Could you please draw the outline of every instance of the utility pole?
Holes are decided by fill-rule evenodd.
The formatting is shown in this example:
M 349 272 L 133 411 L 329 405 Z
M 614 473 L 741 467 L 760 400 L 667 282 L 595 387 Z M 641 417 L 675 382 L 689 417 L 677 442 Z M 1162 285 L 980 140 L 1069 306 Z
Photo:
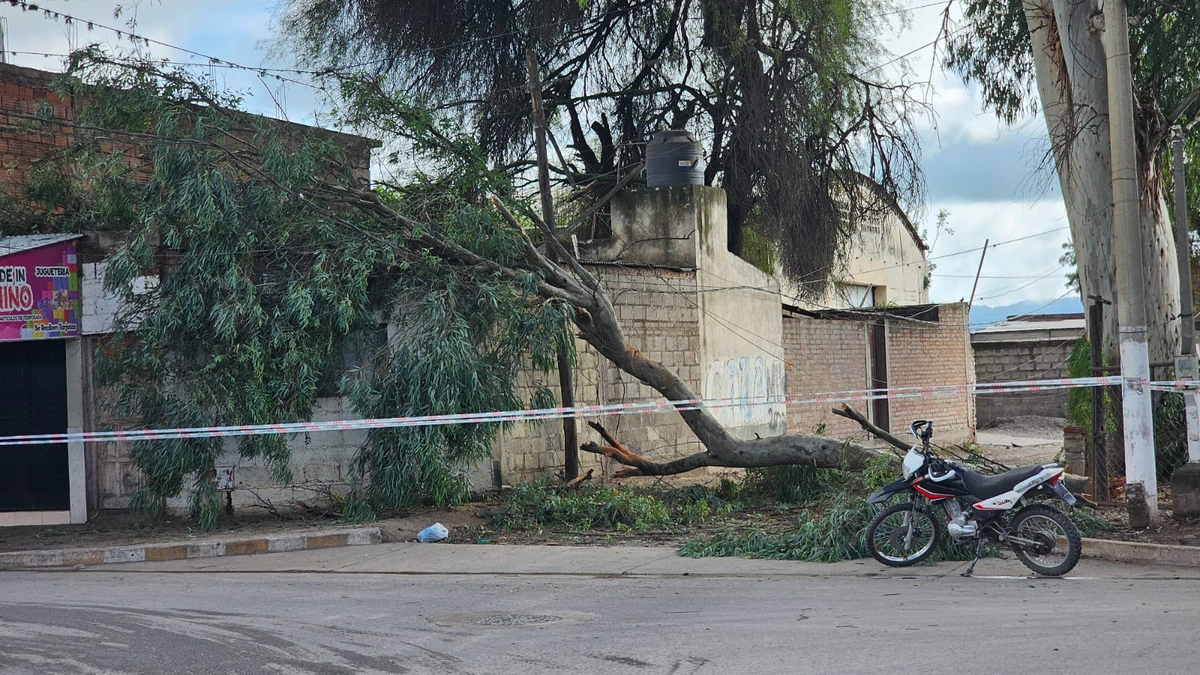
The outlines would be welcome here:
M 968 311 L 972 305 L 973 307 L 973 302 L 976 292 L 980 276 L 990 241 L 990 239 L 985 239 L 985 243 L 982 250 L 981 257 L 974 280 L 972 291 L 968 305 Z
M 1195 349 L 1194 306 L 1192 290 L 1190 243 L 1186 195 L 1184 145 L 1182 128 L 1176 125 L 1173 129 L 1174 175 L 1176 210 L 1175 216 L 1177 252 L 1181 287 L 1181 306 L 1180 310 L 1182 353 L 1176 360 L 1175 373 L 1178 380 L 1195 381 L 1200 379 L 1200 370 Z M 1183 392 L 1186 407 L 1188 463 L 1176 470 L 1172 477 L 1173 513 L 1175 517 L 1200 517 L 1200 392 L 1193 388 Z
M 1132 79 L 1128 32 L 1128 13 L 1125 0 L 1102 0 L 1102 14 L 1097 24 L 1106 56 L 1114 212 L 1113 224 L 1116 261 L 1117 301 L 1126 465 L 1126 498 L 1131 528 L 1141 528 L 1157 524 L 1157 483 L 1151 394 L 1148 386 L 1151 376 L 1148 353 L 1143 263 L 1133 110 Z
M 542 89 L 536 55 L 531 45 L 526 47 L 526 57 L 534 123 L 542 219 L 546 227 L 546 236 L 554 236 L 555 226 L 554 209 L 549 177 L 546 122 L 542 101 Z M 572 415 L 563 418 L 565 473 L 566 480 L 574 479 L 579 474 L 579 460 L 576 421 Z M 562 407 L 573 408 L 575 404 L 572 367 L 568 346 L 564 343 L 559 346 L 557 356 L 557 368 L 559 375 Z

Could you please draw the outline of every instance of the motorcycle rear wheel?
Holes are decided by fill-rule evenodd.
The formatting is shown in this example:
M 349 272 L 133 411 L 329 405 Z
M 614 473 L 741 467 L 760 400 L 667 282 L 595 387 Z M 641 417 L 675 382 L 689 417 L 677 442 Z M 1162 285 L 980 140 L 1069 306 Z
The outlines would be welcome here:
M 1033 504 L 1021 510 L 1014 518 L 1009 529 L 1011 536 L 1038 541 L 1036 548 L 1013 542 L 1013 548 L 1017 556 L 1026 567 L 1042 576 L 1061 576 L 1072 570 L 1080 560 L 1082 544 L 1079 531 L 1066 515 L 1057 509 L 1044 504 Z
M 910 502 L 893 505 L 879 512 L 866 529 L 866 541 L 874 558 L 885 565 L 896 567 L 905 567 L 919 563 L 932 554 L 941 539 L 941 526 L 932 510 L 927 506 Z

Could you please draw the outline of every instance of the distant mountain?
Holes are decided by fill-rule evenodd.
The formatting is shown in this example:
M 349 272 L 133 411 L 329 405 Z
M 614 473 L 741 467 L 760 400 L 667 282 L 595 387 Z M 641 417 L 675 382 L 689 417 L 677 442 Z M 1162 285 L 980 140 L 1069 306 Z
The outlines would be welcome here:
M 1010 316 L 1030 313 L 1035 314 L 1049 314 L 1080 313 L 1084 311 L 1079 297 L 1071 296 L 1050 302 L 1046 301 L 1028 301 L 996 307 L 981 305 L 972 306 L 970 314 L 971 332 L 981 330 L 1004 320 Z

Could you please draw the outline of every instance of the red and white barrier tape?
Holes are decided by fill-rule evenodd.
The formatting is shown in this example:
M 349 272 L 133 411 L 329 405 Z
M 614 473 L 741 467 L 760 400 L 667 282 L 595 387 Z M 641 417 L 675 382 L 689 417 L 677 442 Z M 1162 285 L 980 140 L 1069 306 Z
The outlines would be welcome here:
M 127 430 L 8 436 L 0 437 L 0 446 L 55 444 L 77 442 L 164 440 L 287 434 L 490 423 L 666 412 L 780 404 L 799 405 L 915 398 L 1045 391 L 1121 384 L 1120 376 L 1016 381 L 1010 382 L 920 386 L 819 393 L 808 396 L 783 399 L 769 396 L 668 401 L 662 399 L 654 401 L 553 408 L 368 419 L 162 429 Z M 1189 382 L 1155 382 L 1150 385 L 1200 385 Z

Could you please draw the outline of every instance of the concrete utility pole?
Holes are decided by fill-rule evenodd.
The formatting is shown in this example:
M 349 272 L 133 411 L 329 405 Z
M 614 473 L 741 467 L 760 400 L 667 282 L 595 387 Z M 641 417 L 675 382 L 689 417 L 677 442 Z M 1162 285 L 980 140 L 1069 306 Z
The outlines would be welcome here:
M 1141 236 L 1139 191 L 1137 177 L 1131 63 L 1128 35 L 1128 14 L 1125 0 L 1096 0 L 1102 7 L 1101 22 L 1097 22 L 1107 62 L 1108 99 L 1114 206 L 1114 237 L 1116 260 L 1117 301 L 1126 465 L 1126 496 L 1131 528 L 1143 528 L 1158 522 L 1156 467 L 1151 394 L 1147 383 L 1151 380 L 1147 341 L 1147 329 Z
M 973 302 L 977 289 L 978 283 L 990 241 L 990 239 L 985 239 L 985 242 L 975 277 L 969 302 L 968 303 L 968 310 L 973 306 Z
M 1186 195 L 1184 145 L 1182 128 L 1177 126 L 1173 128 L 1174 174 L 1176 209 L 1175 219 L 1177 239 L 1177 251 L 1180 279 L 1182 355 L 1176 359 L 1176 379 L 1194 381 L 1200 379 L 1200 372 L 1195 349 L 1194 308 L 1192 292 L 1190 245 Z M 1200 391 L 1191 390 L 1183 393 L 1186 407 L 1188 443 L 1188 463 L 1176 470 L 1172 477 L 1173 513 L 1175 517 L 1200 517 Z

